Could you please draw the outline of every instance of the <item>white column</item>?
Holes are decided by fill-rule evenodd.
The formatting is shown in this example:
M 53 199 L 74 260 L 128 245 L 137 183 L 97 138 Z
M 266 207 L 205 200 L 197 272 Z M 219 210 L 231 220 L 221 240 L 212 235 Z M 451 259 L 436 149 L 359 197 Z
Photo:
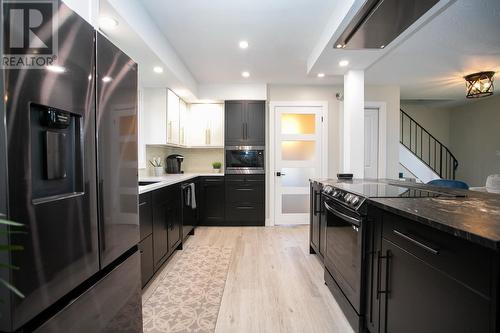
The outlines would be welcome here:
M 364 71 L 354 70 L 349 70 L 344 77 L 344 92 L 343 115 L 343 165 L 342 172 L 354 173 L 354 178 L 364 178 Z

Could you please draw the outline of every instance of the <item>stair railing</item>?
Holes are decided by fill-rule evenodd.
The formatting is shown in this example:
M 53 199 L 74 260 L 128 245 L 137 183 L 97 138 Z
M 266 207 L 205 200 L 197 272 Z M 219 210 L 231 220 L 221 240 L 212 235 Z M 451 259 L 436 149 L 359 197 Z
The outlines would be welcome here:
M 443 179 L 455 179 L 457 169 L 459 164 L 457 160 L 450 150 L 416 121 L 404 111 L 400 109 L 400 143 L 402 144 L 424 163 Z

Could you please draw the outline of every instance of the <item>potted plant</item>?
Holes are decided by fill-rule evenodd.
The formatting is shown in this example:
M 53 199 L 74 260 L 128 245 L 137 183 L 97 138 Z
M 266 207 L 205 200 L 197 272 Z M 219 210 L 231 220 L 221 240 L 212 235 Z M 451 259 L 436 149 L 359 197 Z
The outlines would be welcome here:
M 214 173 L 220 173 L 221 171 L 222 163 L 220 162 L 213 162 L 212 165 Z
M 160 157 L 154 157 L 148 162 L 153 166 L 154 170 L 154 174 L 157 178 L 158 177 L 163 175 L 163 170 L 162 161 Z

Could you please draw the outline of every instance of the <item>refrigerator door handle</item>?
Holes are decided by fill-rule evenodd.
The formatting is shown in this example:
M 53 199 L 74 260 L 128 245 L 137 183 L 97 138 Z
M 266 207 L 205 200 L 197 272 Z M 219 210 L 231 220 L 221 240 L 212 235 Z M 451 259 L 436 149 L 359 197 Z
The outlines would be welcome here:
M 104 205 L 103 198 L 104 180 L 100 179 L 102 180 L 99 180 L 98 203 L 98 210 L 99 214 L 98 219 L 100 222 L 98 226 L 99 238 L 99 239 L 103 251 L 106 247 L 106 240 L 104 226 L 105 225 L 104 220 Z

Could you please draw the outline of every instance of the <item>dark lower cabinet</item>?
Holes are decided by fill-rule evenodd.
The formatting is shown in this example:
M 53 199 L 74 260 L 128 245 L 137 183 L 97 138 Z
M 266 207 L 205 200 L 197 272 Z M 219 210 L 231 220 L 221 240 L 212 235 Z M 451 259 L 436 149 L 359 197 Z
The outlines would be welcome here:
M 387 258 L 383 261 L 381 276 L 383 282 L 380 290 L 386 294 L 382 297 L 381 332 L 427 333 L 458 332 L 491 332 L 490 321 L 492 306 L 490 299 L 466 286 L 411 254 L 400 247 L 383 238 L 382 243 L 382 255 Z
M 139 243 L 139 249 L 141 256 L 141 276 L 142 288 L 147 284 L 154 274 L 154 270 L 153 247 L 153 237 L 154 236 L 150 235 Z
M 176 184 L 146 193 L 140 195 L 139 204 L 139 216 L 141 235 L 141 240 L 139 247 L 141 254 L 142 286 L 144 287 L 153 275 L 179 246 L 182 241 L 181 189 L 179 184 Z
M 225 225 L 240 226 L 265 226 L 265 175 L 227 175 L 225 181 Z
M 371 221 L 367 238 L 366 295 L 366 327 L 371 333 L 426 332 L 497 332 L 496 324 L 497 308 L 494 300 L 498 297 L 496 287 L 498 283 L 498 260 L 493 251 L 454 236 L 387 212 L 369 208 Z
M 140 194 L 139 199 L 139 213 L 140 235 L 140 239 L 142 240 L 148 236 L 152 234 L 153 227 L 152 214 L 152 193 L 150 192 Z
M 163 188 L 153 192 L 153 256 L 155 269 L 159 268 L 163 262 L 169 250 L 168 238 L 169 222 L 168 216 L 170 203 L 169 204 L 168 188 Z
M 326 251 L 326 234 L 327 230 L 326 217 L 323 207 L 322 197 L 321 194 L 322 188 L 322 184 L 317 182 L 311 182 L 310 185 L 310 253 L 317 253 L 322 261 L 324 259 L 324 255 Z
M 224 176 L 209 176 L 205 177 L 201 177 L 199 182 L 200 186 L 200 216 L 199 225 L 206 226 L 221 226 L 225 225 L 225 207 L 224 203 L 225 195 L 225 185 Z

